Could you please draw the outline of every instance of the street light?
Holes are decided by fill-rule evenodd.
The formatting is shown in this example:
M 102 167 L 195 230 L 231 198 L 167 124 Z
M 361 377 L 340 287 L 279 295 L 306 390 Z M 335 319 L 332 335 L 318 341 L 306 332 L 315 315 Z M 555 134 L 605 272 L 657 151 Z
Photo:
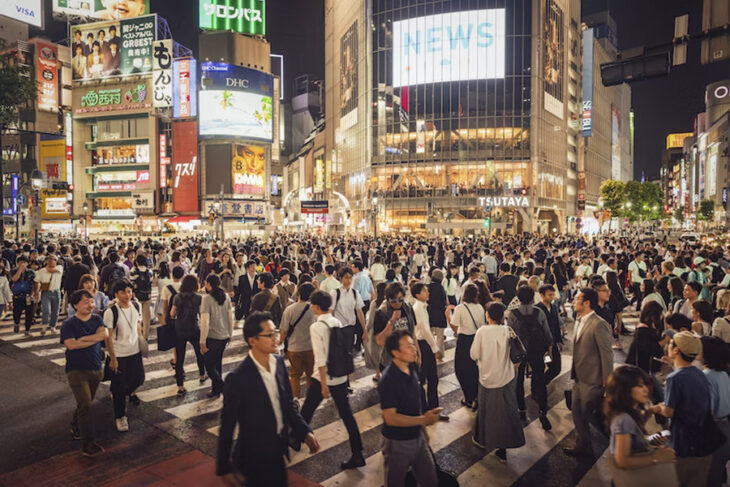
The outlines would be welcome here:
M 40 206 L 39 195 L 43 182 L 43 175 L 38 169 L 34 169 L 31 174 L 31 184 L 34 190 L 34 211 L 33 216 L 34 238 L 34 242 L 36 249 L 38 246 L 38 240 L 40 221 Z
M 87 200 L 86 202 L 85 200 L 83 204 L 84 218 L 84 236 L 87 240 L 88 238 L 88 212 L 89 208 Z

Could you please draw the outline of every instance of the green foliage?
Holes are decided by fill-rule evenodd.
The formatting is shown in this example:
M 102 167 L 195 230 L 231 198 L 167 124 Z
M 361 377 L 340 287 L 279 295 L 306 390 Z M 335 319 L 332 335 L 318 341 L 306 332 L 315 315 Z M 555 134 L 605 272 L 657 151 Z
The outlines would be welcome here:
M 30 73 L 27 68 L 18 66 L 14 54 L 8 52 L 8 45 L 4 40 L 0 39 L 0 129 L 17 122 L 18 112 L 18 107 L 34 99 L 37 95 L 37 82 L 30 77 Z
M 600 194 L 603 201 L 603 207 L 610 211 L 613 217 L 628 217 L 631 222 L 638 220 L 652 221 L 667 218 L 663 211 L 664 197 L 660 186 L 656 183 L 632 181 L 625 183 L 615 180 L 604 180 L 600 187 Z
M 684 223 L 685 217 L 685 207 L 683 206 L 675 209 L 673 216 L 680 224 Z
M 611 216 L 619 217 L 621 216 L 625 200 L 625 183 L 615 180 L 604 180 L 600 186 L 600 195 L 603 202 L 603 207 L 611 213 Z
M 711 221 L 714 216 L 714 207 L 715 205 L 714 200 L 705 199 L 700 202 L 699 208 L 697 212 L 697 219 L 705 221 Z

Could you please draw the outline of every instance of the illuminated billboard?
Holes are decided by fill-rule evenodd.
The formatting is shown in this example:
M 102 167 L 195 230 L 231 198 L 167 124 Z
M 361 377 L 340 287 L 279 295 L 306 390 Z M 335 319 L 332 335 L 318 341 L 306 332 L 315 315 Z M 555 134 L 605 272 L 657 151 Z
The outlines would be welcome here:
M 505 77 L 505 9 L 485 9 L 450 13 L 414 18 L 393 23 L 393 86 L 397 87 L 431 83 L 479 79 L 497 79 Z
M 544 29 L 543 70 L 544 108 L 560 119 L 564 119 L 563 90 L 565 45 L 564 15 L 562 10 L 554 0 L 546 0 Z
M 197 63 L 195 59 L 191 58 L 173 60 L 173 118 L 188 118 L 197 116 Z
M 199 134 L 203 137 L 232 137 L 273 142 L 273 77 L 269 74 L 255 70 L 223 63 L 204 62 L 201 67 L 201 89 L 199 93 Z
M 265 35 L 266 19 L 265 0 L 200 0 L 199 11 L 200 28 L 208 30 L 233 30 L 239 33 L 253 35 Z
M 35 26 L 42 27 L 42 18 L 43 6 L 41 0 L 2 0 L 0 3 L 0 14 L 19 21 Z
M 266 148 L 262 146 L 246 145 L 232 145 L 232 186 L 234 194 L 246 195 L 263 196 L 265 192 L 266 164 Z
M 112 20 L 135 17 L 148 14 L 149 12 L 149 0 L 53 0 L 53 11 L 54 15 L 70 15 L 105 20 Z
M 357 122 L 358 84 L 358 51 L 357 22 L 354 22 L 352 25 L 341 39 L 340 46 L 340 129 L 343 130 L 349 128 Z

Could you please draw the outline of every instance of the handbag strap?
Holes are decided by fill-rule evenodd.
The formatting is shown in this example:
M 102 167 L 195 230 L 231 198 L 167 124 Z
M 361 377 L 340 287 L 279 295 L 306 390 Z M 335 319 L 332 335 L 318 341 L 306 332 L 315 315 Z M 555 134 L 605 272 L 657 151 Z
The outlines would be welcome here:
M 286 340 L 288 340 L 293 333 L 295 328 L 309 309 L 311 305 L 307 304 L 299 316 L 296 320 L 289 328 L 287 333 Z
M 478 330 L 479 326 L 477 325 L 473 316 L 473 315 L 469 309 L 468 304 L 469 303 L 464 303 L 465 308 L 469 314 L 476 330 Z

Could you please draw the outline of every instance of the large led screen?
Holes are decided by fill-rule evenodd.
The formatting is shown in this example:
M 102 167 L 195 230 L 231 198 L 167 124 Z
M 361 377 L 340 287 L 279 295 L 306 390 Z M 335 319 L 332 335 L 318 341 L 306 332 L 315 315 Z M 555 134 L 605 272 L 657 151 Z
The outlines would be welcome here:
M 393 86 L 397 87 L 431 83 L 478 79 L 497 79 L 505 77 L 505 9 L 485 9 L 434 15 L 398 21 L 393 24 Z
M 201 90 L 199 94 L 199 134 L 204 137 L 217 136 L 261 140 L 271 142 L 273 138 L 273 112 L 272 108 L 273 88 L 273 76 L 256 70 L 227 64 L 206 62 L 202 64 Z

